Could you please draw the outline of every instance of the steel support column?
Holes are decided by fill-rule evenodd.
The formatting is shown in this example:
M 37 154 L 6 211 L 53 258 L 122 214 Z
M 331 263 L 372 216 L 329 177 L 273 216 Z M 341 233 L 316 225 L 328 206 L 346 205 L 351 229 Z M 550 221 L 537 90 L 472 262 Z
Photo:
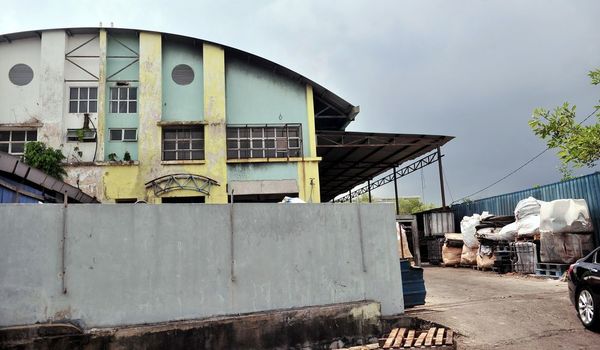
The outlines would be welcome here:
M 437 147 L 438 161 L 439 176 L 440 184 L 441 196 L 442 204 L 442 208 L 445 208 L 446 206 L 445 193 L 444 184 L 443 171 L 441 150 L 439 146 Z
M 400 215 L 400 211 L 399 204 L 397 180 L 397 173 L 395 165 L 393 169 L 394 185 L 395 199 L 396 215 Z
M 371 187 L 371 183 L 369 179 L 367 182 L 369 190 L 368 191 L 368 198 L 370 204 L 372 202 Z

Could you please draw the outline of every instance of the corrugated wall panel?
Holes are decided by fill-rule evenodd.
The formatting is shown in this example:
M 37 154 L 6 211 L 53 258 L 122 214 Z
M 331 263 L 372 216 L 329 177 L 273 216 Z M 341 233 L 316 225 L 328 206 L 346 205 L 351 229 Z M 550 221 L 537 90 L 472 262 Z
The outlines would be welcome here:
M 570 198 L 577 199 L 585 199 L 588 205 L 595 232 L 595 241 L 597 245 L 600 241 L 600 171 L 592 174 L 566 181 L 546 185 L 539 187 L 506 194 L 477 200 L 471 202 L 453 205 L 451 206 L 454 216 L 457 229 L 460 227 L 460 222 L 464 216 L 468 216 L 486 211 L 496 215 L 513 215 L 516 204 L 521 200 L 530 196 L 540 200 L 547 201 Z

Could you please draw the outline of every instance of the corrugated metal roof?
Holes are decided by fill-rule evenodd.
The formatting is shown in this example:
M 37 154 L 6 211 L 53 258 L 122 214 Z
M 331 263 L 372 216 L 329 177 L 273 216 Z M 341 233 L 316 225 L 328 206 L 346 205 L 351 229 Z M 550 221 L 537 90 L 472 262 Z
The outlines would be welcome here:
M 496 215 L 514 215 L 514 209 L 519 201 L 530 196 L 543 201 L 550 201 L 558 199 L 585 199 L 588 205 L 595 232 L 595 238 L 596 244 L 600 243 L 600 172 L 596 172 L 591 174 L 570 180 L 546 185 L 520 191 L 477 200 L 470 202 L 452 205 L 450 209 L 454 212 L 456 225 L 459 225 L 463 217 L 486 211 Z
M 319 163 L 319 172 L 321 195 L 321 201 L 328 201 L 340 194 L 347 192 L 356 186 L 408 161 L 423 155 L 443 145 L 454 138 L 452 136 L 436 135 L 403 134 L 381 133 L 353 132 L 328 131 L 326 132 L 317 132 L 317 155 L 323 159 Z

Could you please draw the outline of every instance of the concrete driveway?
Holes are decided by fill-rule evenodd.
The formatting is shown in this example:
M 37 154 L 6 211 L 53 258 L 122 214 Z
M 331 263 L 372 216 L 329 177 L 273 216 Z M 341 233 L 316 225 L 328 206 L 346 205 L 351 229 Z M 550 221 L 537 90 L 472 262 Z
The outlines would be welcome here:
M 568 298 L 567 283 L 549 279 L 544 279 L 513 274 L 501 275 L 491 272 L 484 272 L 463 268 L 424 266 L 424 273 L 427 292 L 426 304 L 407 310 L 407 314 L 447 326 L 459 333 L 458 342 L 458 349 L 600 349 L 600 334 L 585 330 L 577 318 L 575 311 Z

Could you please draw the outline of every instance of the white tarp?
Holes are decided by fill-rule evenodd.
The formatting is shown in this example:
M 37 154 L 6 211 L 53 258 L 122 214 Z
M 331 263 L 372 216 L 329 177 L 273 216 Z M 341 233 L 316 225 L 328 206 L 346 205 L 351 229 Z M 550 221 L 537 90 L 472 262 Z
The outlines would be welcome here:
M 565 233 L 592 232 L 593 228 L 587 204 L 584 199 L 560 199 L 555 201 L 541 203 L 540 214 L 540 227 L 539 229 L 541 233 Z

